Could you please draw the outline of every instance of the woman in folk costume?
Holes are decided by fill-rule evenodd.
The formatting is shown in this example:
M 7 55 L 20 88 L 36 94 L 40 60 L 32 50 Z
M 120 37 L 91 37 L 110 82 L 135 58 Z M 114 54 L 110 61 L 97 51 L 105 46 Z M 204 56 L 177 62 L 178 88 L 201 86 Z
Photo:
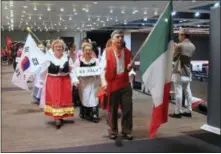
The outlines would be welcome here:
M 87 77 L 79 77 L 79 92 L 80 98 L 82 103 L 80 109 L 80 116 L 81 118 L 85 118 L 92 121 L 96 123 L 99 122 L 99 118 L 98 99 L 96 96 L 96 94 L 100 81 L 99 76 L 91 76 Z M 98 60 L 98 59 L 92 56 L 92 48 L 91 44 L 87 43 L 84 43 L 82 47 L 83 53 L 83 55 L 78 59 L 77 60 L 75 64 L 80 67 L 90 67 L 97 66 L 99 65 Z
M 45 84 L 45 93 L 42 93 L 43 100 L 45 101 L 44 108 L 45 115 L 49 116 L 54 118 L 56 123 L 56 128 L 58 129 L 62 126 L 63 122 L 63 118 L 72 117 L 74 116 L 74 108 L 72 103 L 71 86 L 76 80 L 75 79 L 75 74 L 72 74 L 73 70 L 71 62 L 68 57 L 64 54 L 65 45 L 63 41 L 58 39 L 59 40 L 54 40 L 52 44 L 52 48 L 54 52 L 54 56 L 51 56 L 48 61 L 46 61 L 40 72 L 40 78 L 39 82 L 42 84 Z M 42 103 L 41 101 L 41 105 L 42 107 Z M 46 81 L 45 79 L 46 76 Z

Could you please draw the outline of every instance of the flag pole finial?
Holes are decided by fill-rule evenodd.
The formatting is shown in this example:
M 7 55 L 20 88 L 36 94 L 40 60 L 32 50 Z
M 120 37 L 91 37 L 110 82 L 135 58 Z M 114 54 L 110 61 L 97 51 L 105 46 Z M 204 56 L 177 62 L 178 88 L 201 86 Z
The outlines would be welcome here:
M 31 32 L 31 28 L 29 27 L 28 27 L 25 29 L 29 32 Z

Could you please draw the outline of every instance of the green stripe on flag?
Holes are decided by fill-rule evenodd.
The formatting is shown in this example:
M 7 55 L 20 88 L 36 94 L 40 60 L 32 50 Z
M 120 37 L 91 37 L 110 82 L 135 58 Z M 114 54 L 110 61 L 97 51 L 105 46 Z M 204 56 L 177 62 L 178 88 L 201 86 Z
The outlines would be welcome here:
M 172 40 L 172 34 L 173 30 L 172 25 L 172 18 L 171 14 L 172 10 L 172 2 L 171 0 L 166 9 L 160 17 L 157 23 L 147 38 L 144 42 L 140 50 L 140 68 L 142 75 L 147 69 L 162 53 L 166 52 L 168 45 L 169 41 Z

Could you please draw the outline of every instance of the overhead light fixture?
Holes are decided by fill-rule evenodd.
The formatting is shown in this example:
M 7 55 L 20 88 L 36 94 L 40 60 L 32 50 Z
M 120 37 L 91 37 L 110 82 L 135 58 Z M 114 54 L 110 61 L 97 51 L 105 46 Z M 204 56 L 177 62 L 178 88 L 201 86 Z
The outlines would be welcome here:
M 197 12 L 195 13 L 195 17 L 197 17 L 201 14 L 198 12 Z
M 27 12 L 23 10 L 22 13 L 26 13 Z
M 124 14 L 125 12 L 125 8 L 122 8 L 122 9 L 121 13 Z
M 21 17 L 23 18 L 24 16 L 22 13 Z
M 51 11 L 50 5 L 49 7 L 48 5 L 47 11 Z
M 31 16 L 29 16 L 29 20 L 31 20 Z
M 7 10 L 8 9 L 6 5 L 5 5 L 4 9 Z
M 142 26 L 146 25 L 144 24 L 146 23 L 142 23 Z
M 36 11 L 37 9 L 37 7 L 35 5 L 33 10 Z
M 133 14 L 135 14 L 139 11 L 137 9 L 133 9 L 132 15 Z
M 154 13 L 155 16 L 158 15 L 157 8 Z
M 115 21 L 118 22 L 118 19 L 116 17 Z
M 88 21 L 92 20 L 90 19 L 92 18 L 88 17 Z
M 110 13 L 113 13 L 113 8 L 110 8 Z
M 65 10 L 62 8 L 60 8 L 60 11 L 63 12 Z
M 73 8 L 73 12 L 76 12 L 76 10 L 77 9 Z
M 142 20 L 147 21 L 147 17 L 143 17 L 145 18 Z
M 197 25 L 197 27 L 200 27 L 200 25 Z
M 77 15 L 79 13 L 76 12 L 73 14 Z
M 72 20 L 72 17 L 70 15 L 69 20 Z
M 196 0 L 192 0 L 193 3 L 197 1 Z
M 216 2 L 213 7 L 216 8 L 220 6 L 220 2 Z
M 26 5 L 22 6 L 26 9 L 28 6 Z
M 168 18 L 165 18 L 165 22 L 168 22 Z
M 145 9 L 143 13 L 145 16 L 147 13 L 147 9 Z
M 173 11 L 172 14 L 172 16 L 175 16 L 176 15 L 176 11 Z
M 98 15 L 97 20 L 98 21 L 100 21 L 100 17 Z
M 43 19 L 41 18 L 43 17 L 39 16 L 39 20 Z

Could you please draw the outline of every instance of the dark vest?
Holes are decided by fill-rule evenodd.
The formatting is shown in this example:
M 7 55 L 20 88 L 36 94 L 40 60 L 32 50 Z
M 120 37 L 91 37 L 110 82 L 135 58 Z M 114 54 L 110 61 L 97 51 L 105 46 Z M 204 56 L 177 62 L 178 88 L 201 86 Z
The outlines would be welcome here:
M 64 73 L 68 73 L 69 71 L 69 65 L 68 61 L 66 61 L 63 66 L 63 69 L 60 69 L 59 66 L 55 65 L 54 63 L 50 62 L 50 64 L 48 68 L 48 73 L 53 74 Z
M 96 62 L 88 64 L 86 64 L 80 60 L 80 67 L 89 67 L 96 66 Z

